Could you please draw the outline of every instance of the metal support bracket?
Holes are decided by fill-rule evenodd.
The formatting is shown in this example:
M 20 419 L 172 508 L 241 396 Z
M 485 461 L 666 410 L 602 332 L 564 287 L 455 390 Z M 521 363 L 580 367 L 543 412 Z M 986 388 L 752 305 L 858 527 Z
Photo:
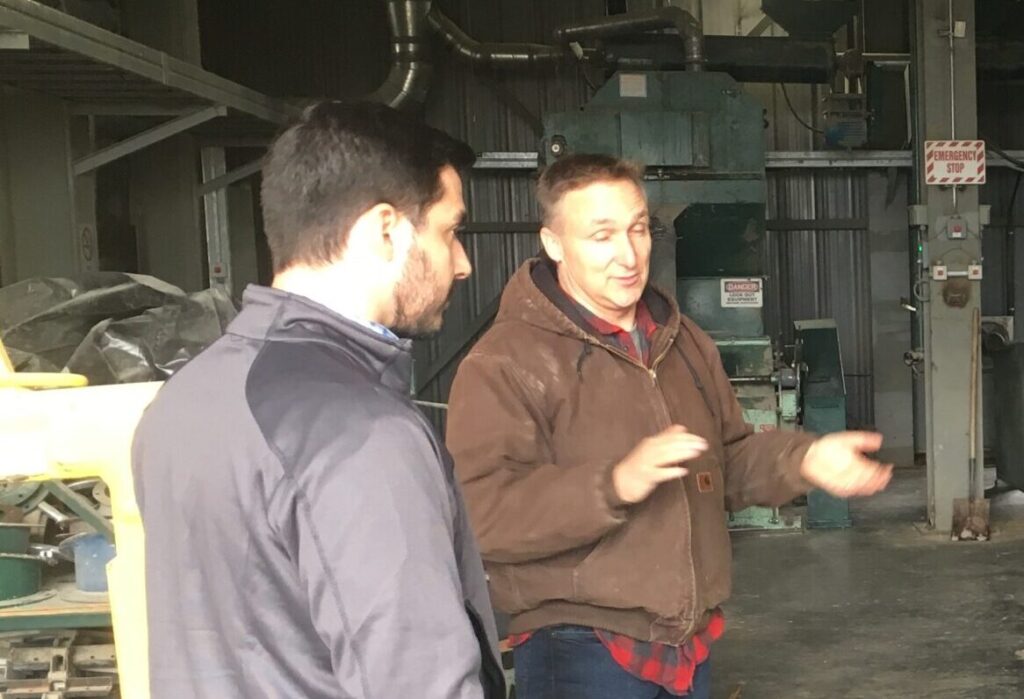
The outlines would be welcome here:
M 102 102 L 73 102 L 68 105 L 69 112 L 74 115 L 91 116 L 100 116 L 167 117 L 176 117 L 195 113 L 195 106 L 180 107 L 151 104 L 126 102 L 122 103 Z
M 52 696 L 55 699 L 63 699 L 68 688 L 68 681 L 70 677 L 70 655 L 77 633 L 72 631 L 68 634 L 59 634 L 55 639 L 51 650 L 47 678 L 49 692 L 44 696 L 48 698 Z
M 43 483 L 43 488 L 53 495 L 68 507 L 73 513 L 100 533 L 110 542 L 114 542 L 114 530 L 110 521 L 98 513 L 87 499 L 80 495 L 61 480 L 51 480 Z
M 205 196 L 252 176 L 256 174 L 261 170 L 263 162 L 263 158 L 260 158 L 237 168 L 203 183 L 198 188 L 196 193 L 200 196 Z
M 75 161 L 72 169 L 76 176 L 82 175 L 109 163 L 129 155 L 216 118 L 226 116 L 227 107 L 216 105 L 200 109 L 167 122 Z

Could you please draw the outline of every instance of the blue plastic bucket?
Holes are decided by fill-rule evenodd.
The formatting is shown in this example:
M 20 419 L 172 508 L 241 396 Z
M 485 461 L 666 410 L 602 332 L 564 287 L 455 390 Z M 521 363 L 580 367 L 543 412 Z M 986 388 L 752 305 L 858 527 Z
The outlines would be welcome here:
M 72 546 L 74 557 L 76 586 L 79 590 L 87 592 L 106 592 L 108 588 L 106 565 L 115 555 L 115 546 L 101 534 L 95 533 L 88 533 L 73 537 L 73 541 L 65 542 Z

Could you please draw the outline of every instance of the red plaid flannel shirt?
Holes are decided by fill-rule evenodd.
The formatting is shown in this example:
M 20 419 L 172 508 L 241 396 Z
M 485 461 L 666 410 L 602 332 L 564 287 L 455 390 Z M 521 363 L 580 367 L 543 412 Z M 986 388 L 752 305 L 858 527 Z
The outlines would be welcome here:
M 711 643 L 722 636 L 725 626 L 724 615 L 720 609 L 714 609 L 711 614 L 708 623 L 682 646 L 645 642 L 595 628 L 595 634 L 620 666 L 635 677 L 657 684 L 673 694 L 682 695 L 690 690 L 696 667 L 708 659 Z M 636 323 L 645 341 L 638 348 L 629 332 L 596 316 L 577 304 L 577 308 L 593 329 L 607 341 L 647 365 L 650 361 L 650 340 L 658 326 L 651 316 L 646 304 L 642 300 L 637 306 Z M 529 640 L 531 633 L 510 636 L 509 643 L 513 648 Z

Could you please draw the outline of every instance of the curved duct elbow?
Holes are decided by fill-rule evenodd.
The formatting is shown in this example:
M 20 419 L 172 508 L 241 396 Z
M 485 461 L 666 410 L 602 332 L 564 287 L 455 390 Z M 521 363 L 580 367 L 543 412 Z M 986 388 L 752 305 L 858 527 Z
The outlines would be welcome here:
M 499 67 L 554 63 L 565 58 L 566 54 L 560 47 L 537 44 L 523 43 L 494 43 L 480 42 L 468 36 L 454 22 L 435 7 L 429 14 L 428 20 L 431 26 L 454 51 L 457 56 L 469 62 Z
M 391 47 L 392 62 L 390 72 L 380 87 L 366 99 L 381 102 L 398 109 L 414 104 L 421 104 L 425 99 L 430 85 L 433 69 L 429 59 L 429 36 L 427 20 L 432 5 L 431 0 L 388 0 L 387 9 L 392 42 Z
M 487 43 L 472 39 L 428 0 L 387 0 L 388 18 L 392 36 L 392 67 L 385 81 L 368 99 L 385 103 L 398 109 L 425 101 L 433 73 L 428 43 L 431 30 L 437 33 L 458 56 L 469 62 L 499 67 L 509 67 L 550 64 L 563 60 L 569 55 L 562 46 L 525 43 Z M 668 7 L 649 11 L 605 17 L 581 24 L 562 27 L 556 31 L 556 38 L 562 45 L 583 39 L 626 35 L 632 33 L 674 28 L 683 42 L 687 70 L 701 71 L 705 60 L 702 28 L 697 20 L 688 12 L 676 7 Z
M 604 38 L 642 32 L 673 28 L 677 31 L 684 45 L 686 69 L 692 71 L 702 71 L 705 60 L 703 31 L 700 23 L 688 12 L 680 8 L 672 6 L 653 10 L 636 12 L 600 18 L 580 24 L 569 25 L 556 29 L 555 36 L 559 43 L 566 44 L 588 38 Z

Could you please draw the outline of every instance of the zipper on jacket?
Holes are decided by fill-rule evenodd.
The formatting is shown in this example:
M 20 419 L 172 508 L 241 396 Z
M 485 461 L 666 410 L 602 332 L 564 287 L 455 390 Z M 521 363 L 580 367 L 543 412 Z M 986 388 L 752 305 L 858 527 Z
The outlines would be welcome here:
M 653 383 L 660 391 L 660 385 L 658 381 L 658 376 L 657 371 L 662 361 L 666 358 L 675 342 L 675 340 L 670 344 L 668 348 L 652 361 L 651 366 L 647 369 L 651 377 Z
M 695 565 L 693 549 L 693 515 L 690 501 L 682 478 L 677 481 L 681 490 L 689 526 L 687 528 L 690 579 L 693 598 L 692 620 L 686 632 L 688 638 L 694 631 L 698 622 L 697 611 L 698 596 Z M 658 380 L 657 369 L 676 343 L 674 339 L 662 354 L 657 357 L 648 369 L 653 385 L 657 391 L 659 403 L 669 423 L 672 424 L 672 419 Z
M 683 480 L 678 480 L 689 526 L 687 528 L 689 559 L 689 566 L 691 589 L 693 595 L 692 620 L 686 631 L 687 638 L 694 632 L 698 622 L 697 609 L 698 596 L 695 565 L 693 549 L 693 517 L 689 499 Z M 668 355 L 675 343 L 674 339 L 665 350 L 647 367 L 629 355 L 612 347 L 601 345 L 630 362 L 644 369 L 648 374 L 656 391 L 658 407 L 665 418 L 665 427 L 672 425 L 672 418 L 659 383 L 657 370 L 661 363 Z
M 589 337 L 583 341 L 589 344 L 604 349 L 643 370 L 648 374 L 652 381 L 652 384 L 660 389 L 660 385 L 658 381 L 657 368 L 669 353 L 673 343 L 652 362 L 650 368 L 630 355 L 616 348 Z

